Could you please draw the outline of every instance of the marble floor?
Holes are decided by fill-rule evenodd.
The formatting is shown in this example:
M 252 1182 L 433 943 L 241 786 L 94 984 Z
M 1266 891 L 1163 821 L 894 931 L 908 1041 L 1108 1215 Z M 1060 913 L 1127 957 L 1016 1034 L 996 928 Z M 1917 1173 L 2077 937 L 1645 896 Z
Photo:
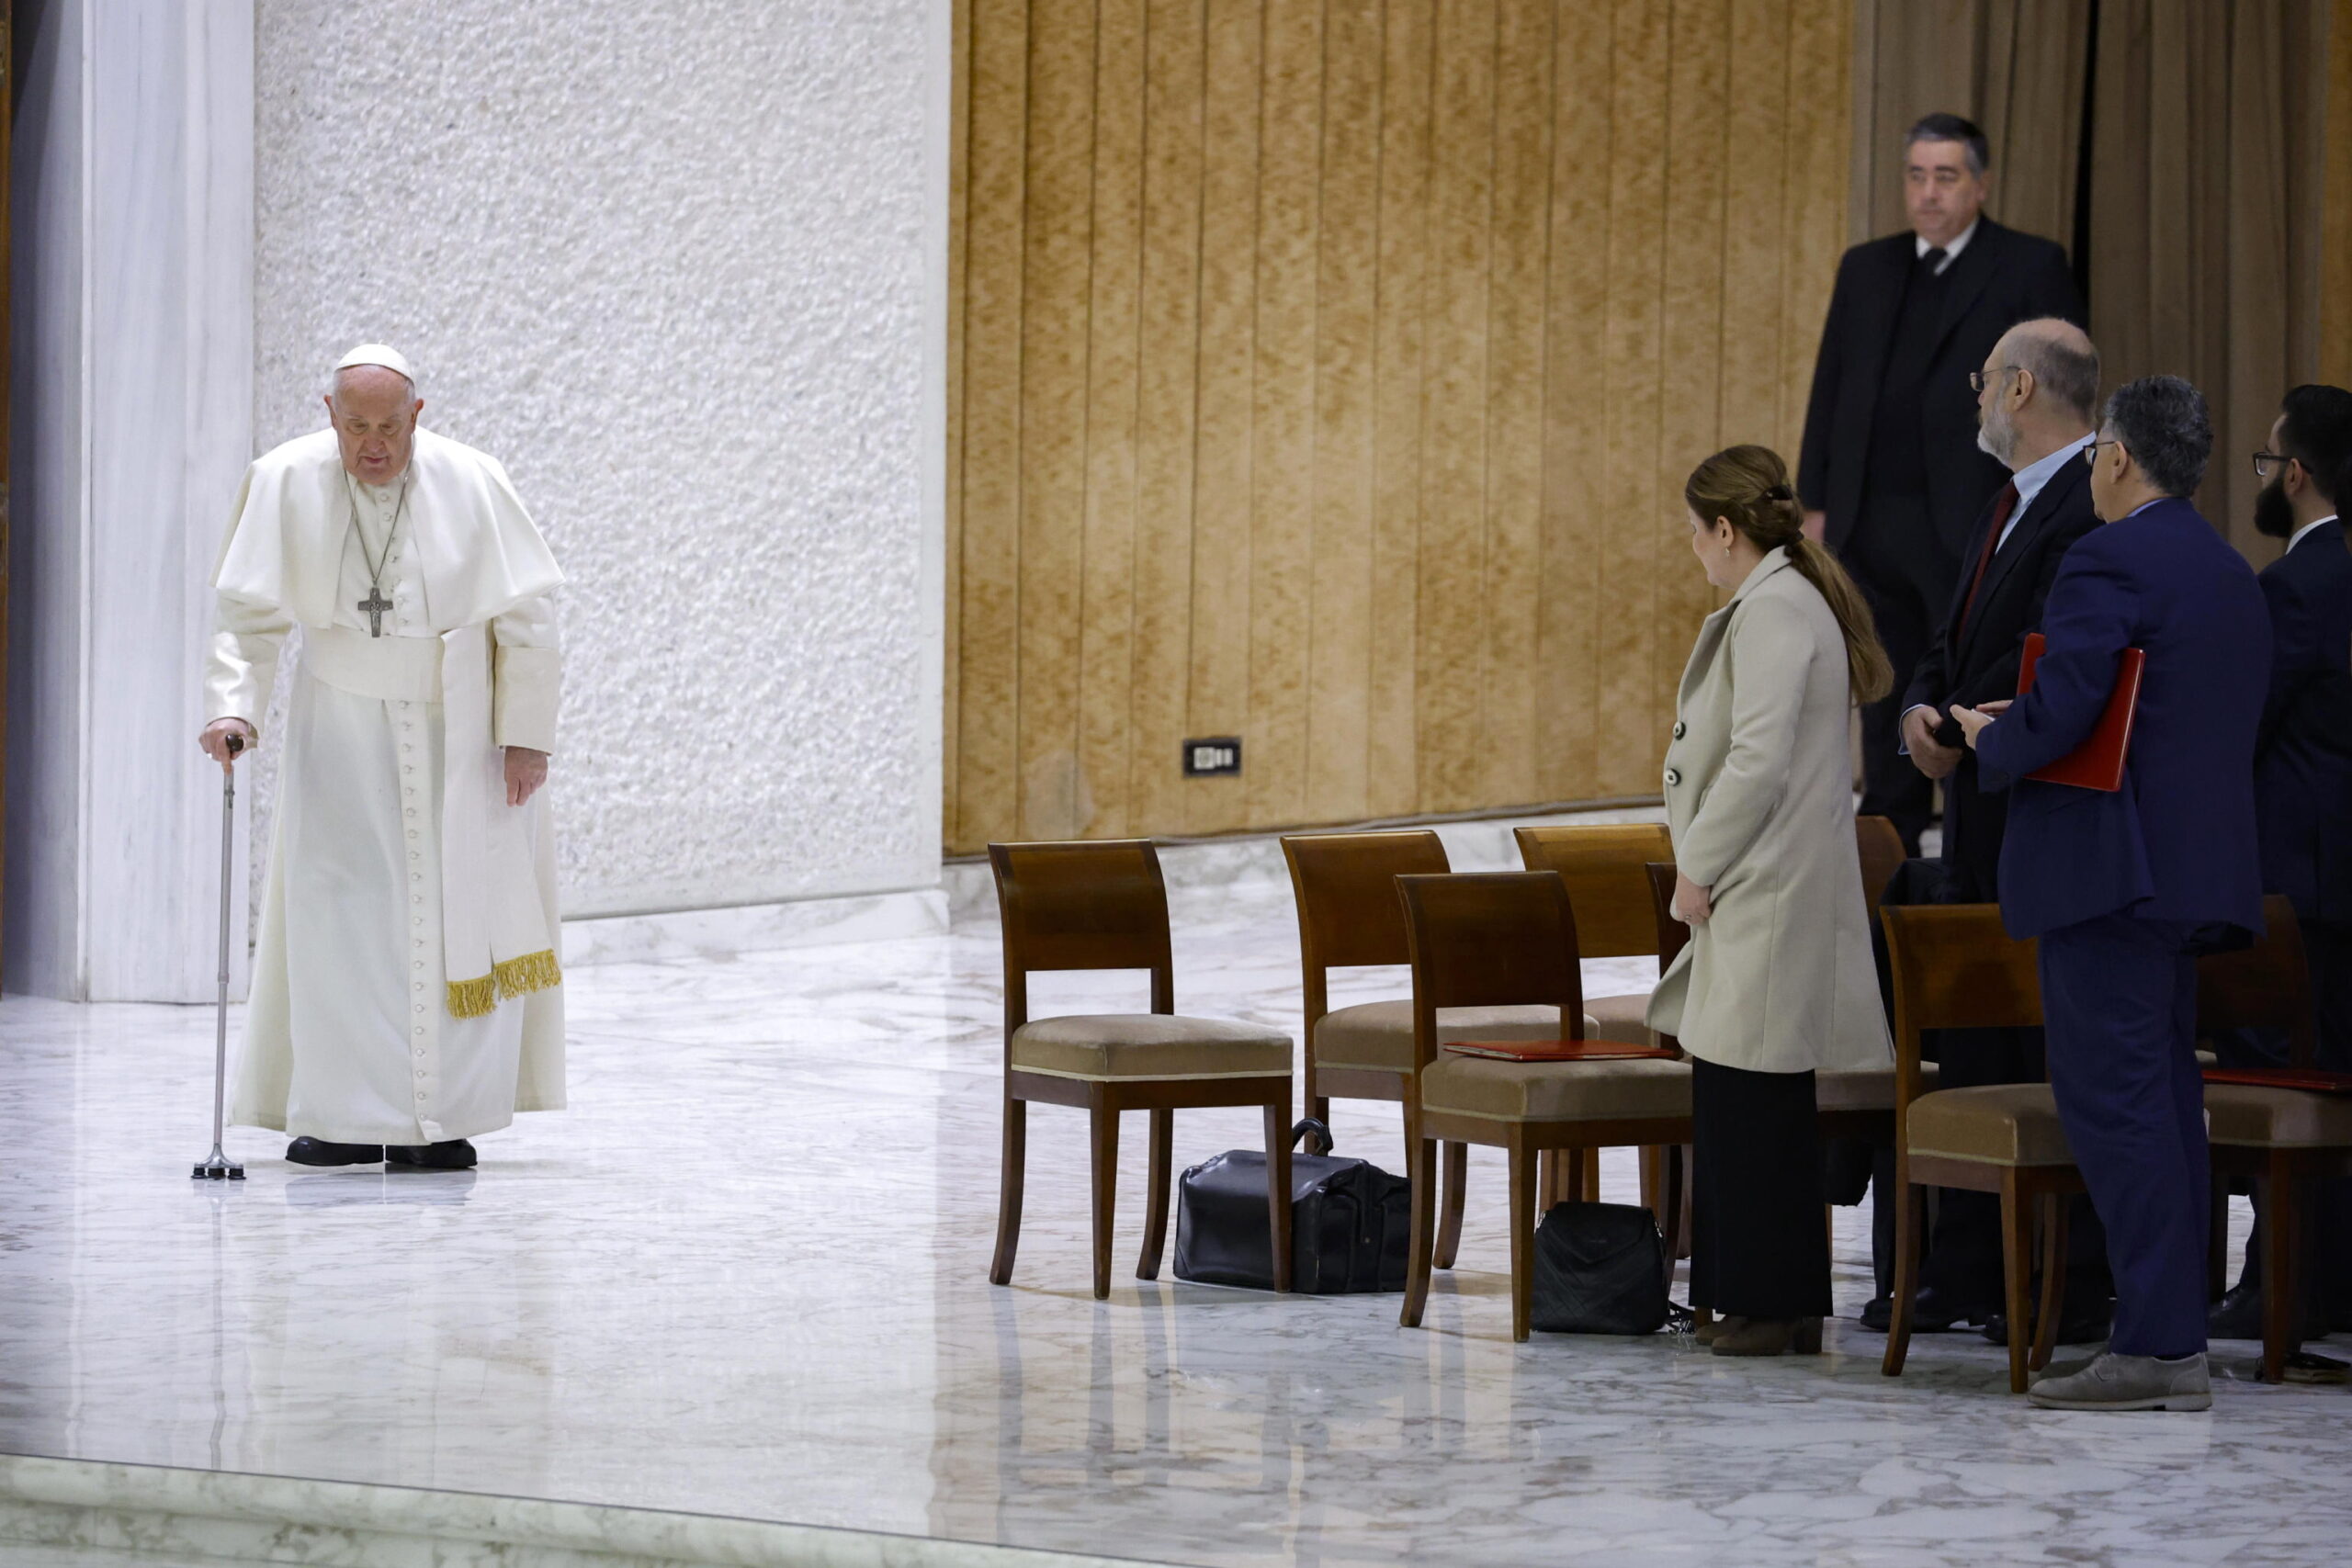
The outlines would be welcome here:
M 0 1001 L 0 1451 L 615 1504 L 1196 1564 L 2323 1564 L 2352 1556 L 2351 1393 L 2251 1382 L 2251 1346 L 2226 1347 L 2211 1415 L 2105 1417 L 2036 1413 L 2005 1393 L 2000 1353 L 1971 1336 L 1923 1337 L 1899 1382 L 1878 1376 L 1879 1339 L 1842 1323 L 1825 1359 L 1728 1364 L 1678 1340 L 1509 1339 L 1498 1169 L 1476 1164 L 1462 1268 L 1436 1289 L 1426 1332 L 1398 1329 L 1393 1296 L 1298 1300 L 1125 1279 L 1102 1304 L 1087 1293 L 1082 1122 L 1075 1111 L 1033 1112 L 1028 1218 L 1014 1287 L 985 1282 L 995 1192 L 999 999 L 994 929 L 967 922 L 944 936 L 575 973 L 571 1112 L 526 1118 L 465 1175 L 299 1171 L 267 1134 L 232 1134 L 252 1177 L 237 1187 L 187 1181 L 208 1139 L 211 1022 L 207 1010 Z M 1295 941 L 1280 888 L 1184 889 L 1177 902 L 1179 1006 L 1297 1028 Z M 1179 1166 L 1258 1137 L 1251 1111 L 1180 1116 Z M 1868 1293 L 1864 1211 L 1839 1211 L 1838 1292 L 1849 1316 Z M 1040 981 L 1037 1010 L 1127 1005 L 1125 976 Z M 1396 1116 L 1359 1106 L 1339 1116 L 1340 1146 L 1396 1164 Z M 1119 1251 L 1136 1250 L 1143 1127 L 1130 1119 Z M 1339 1001 L 1396 993 L 1396 975 L 1357 976 Z

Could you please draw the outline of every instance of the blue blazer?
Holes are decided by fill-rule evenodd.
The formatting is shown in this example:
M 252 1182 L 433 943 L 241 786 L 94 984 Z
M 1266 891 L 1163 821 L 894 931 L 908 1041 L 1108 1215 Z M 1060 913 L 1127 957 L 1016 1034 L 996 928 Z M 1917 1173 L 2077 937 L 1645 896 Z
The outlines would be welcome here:
M 2270 666 L 2271 635 L 2264 598 L 2252 570 L 2187 501 L 2165 500 L 2086 535 L 2070 548 L 2052 584 L 2041 622 L 2047 643 L 2032 690 L 1977 738 L 1980 782 L 1991 788 L 2014 780 L 1998 890 L 2006 927 L 2020 939 L 2116 912 L 2199 926 L 2224 924 L 2258 934 L 2262 922 L 2253 778 L 2254 749 Z M 2109 793 L 2023 777 L 2068 754 L 2091 734 L 2111 692 L 2123 649 L 2141 646 L 2147 659 L 2123 788 Z
M 2352 921 L 2352 556 L 2342 525 L 2321 525 L 2260 574 L 2259 581 L 2270 611 L 2274 653 L 2256 750 L 2255 780 L 2265 890 L 2287 895 L 2303 919 Z

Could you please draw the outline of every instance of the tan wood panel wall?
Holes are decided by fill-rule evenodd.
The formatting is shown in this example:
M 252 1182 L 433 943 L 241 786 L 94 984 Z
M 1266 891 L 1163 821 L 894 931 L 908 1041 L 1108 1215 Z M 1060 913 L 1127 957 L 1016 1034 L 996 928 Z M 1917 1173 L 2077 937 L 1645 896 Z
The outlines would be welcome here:
M 1652 794 L 1688 641 L 1713 600 L 1685 547 L 1678 490 L 1692 461 L 1734 440 L 1792 447 L 1848 209 L 1852 0 L 959 0 L 951 370 L 945 833 L 952 852 L 995 839 L 1204 833 Z M 1231 734 L 1245 741 L 1239 779 L 1182 779 L 1180 742 Z

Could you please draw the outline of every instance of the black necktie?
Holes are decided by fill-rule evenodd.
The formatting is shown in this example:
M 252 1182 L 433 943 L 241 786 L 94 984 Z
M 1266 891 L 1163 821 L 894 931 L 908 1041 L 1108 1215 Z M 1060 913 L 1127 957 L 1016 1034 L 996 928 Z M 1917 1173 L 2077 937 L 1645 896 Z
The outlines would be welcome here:
M 1931 248 L 1919 257 L 1921 265 L 1931 276 L 1939 271 L 1947 256 L 1947 252 L 1940 248 Z

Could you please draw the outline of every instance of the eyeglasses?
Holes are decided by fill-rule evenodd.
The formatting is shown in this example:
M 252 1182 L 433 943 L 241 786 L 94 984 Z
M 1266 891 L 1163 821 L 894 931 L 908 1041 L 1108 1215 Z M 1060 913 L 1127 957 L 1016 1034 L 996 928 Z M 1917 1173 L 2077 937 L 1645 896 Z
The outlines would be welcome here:
M 2084 460 L 2087 466 L 2097 467 L 2098 450 L 2105 446 L 2118 446 L 2121 444 L 2120 438 L 2093 439 L 2083 447 Z
M 2023 368 L 2013 365 L 2002 367 L 1989 374 L 1982 370 L 1968 372 L 1968 379 L 1973 391 L 1980 393 L 1996 378 L 2005 376 Z
M 2258 481 L 2267 481 L 2275 466 L 2300 460 L 2290 456 L 2267 451 L 2252 454 L 2254 472 Z

